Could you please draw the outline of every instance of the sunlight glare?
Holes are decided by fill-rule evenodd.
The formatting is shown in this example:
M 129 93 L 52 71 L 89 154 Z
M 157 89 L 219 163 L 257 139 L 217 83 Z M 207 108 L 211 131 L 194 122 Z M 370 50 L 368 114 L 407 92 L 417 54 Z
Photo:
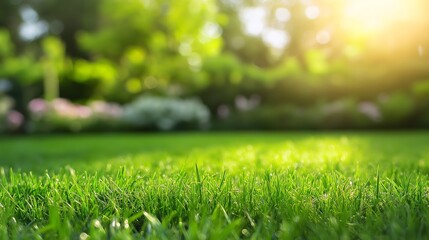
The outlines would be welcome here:
M 330 32 L 326 30 L 323 30 L 319 32 L 316 36 L 316 41 L 320 44 L 325 45 L 323 44 L 328 44 L 330 42 L 331 38 L 331 36 Z
M 275 29 L 269 28 L 264 31 L 262 35 L 262 38 L 265 43 L 276 49 L 282 49 L 287 45 L 289 44 L 291 36 L 286 32 L 282 30 Z
M 280 22 L 287 22 L 289 21 L 291 17 L 291 13 L 290 12 L 287 8 L 278 8 L 277 10 L 276 8 L 275 15 L 276 19 Z
M 242 22 L 243 22 L 246 33 L 247 33 L 254 36 L 261 34 L 264 30 L 266 26 L 265 20 L 267 13 L 265 9 L 260 7 L 255 7 L 251 8 L 247 8 L 240 11 L 240 17 Z
M 423 56 L 424 55 L 424 51 L 423 46 L 419 45 L 418 48 L 418 52 L 419 56 Z
M 310 6 L 306 8 L 305 13 L 306 17 L 312 20 L 313 20 L 319 17 L 320 13 L 320 11 L 319 7 L 315 6 Z
M 397 21 L 402 20 L 405 16 L 406 9 L 407 5 L 405 0 L 349 0 L 345 7 L 345 11 L 344 11 L 346 22 L 349 27 L 355 31 L 370 33 L 379 31 L 389 26 Z

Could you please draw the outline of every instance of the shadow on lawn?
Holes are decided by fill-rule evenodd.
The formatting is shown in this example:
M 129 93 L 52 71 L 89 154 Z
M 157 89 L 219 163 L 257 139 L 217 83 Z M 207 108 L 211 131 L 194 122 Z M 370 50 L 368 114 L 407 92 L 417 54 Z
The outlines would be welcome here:
M 46 170 L 57 170 L 66 166 L 70 166 L 79 169 L 91 170 L 91 166 L 95 164 L 98 167 L 103 164 L 107 165 L 110 161 L 124 161 L 137 155 L 149 155 L 153 157 L 166 155 L 175 156 L 183 156 L 196 149 L 200 149 L 222 147 L 232 147 L 251 144 L 266 143 L 277 143 L 284 139 L 292 139 L 297 140 L 308 137 L 308 135 L 296 134 L 288 135 L 243 133 L 239 134 L 213 133 L 208 134 L 190 133 L 177 133 L 175 134 L 163 134 L 119 135 L 112 134 L 100 135 L 65 135 L 43 136 L 31 136 L 3 138 L 0 139 L 0 166 L 7 169 L 11 168 L 15 170 L 42 172 Z
M 180 159 L 184 159 L 192 153 L 199 152 L 205 157 L 204 153 L 221 155 L 227 149 L 242 149 L 246 146 L 260 146 L 259 150 L 268 149 L 273 145 L 279 153 L 284 148 L 292 151 L 297 148 L 288 148 L 284 143 L 290 143 L 298 147 L 300 152 L 295 154 L 295 160 L 300 157 L 318 158 L 317 153 L 325 154 L 329 158 L 330 149 L 324 149 L 322 153 L 320 148 L 339 145 L 345 140 L 351 140 L 348 144 L 354 150 L 347 155 L 358 154 L 350 158 L 372 162 L 376 165 L 397 162 L 402 168 L 405 164 L 427 169 L 426 165 L 429 159 L 429 134 L 424 132 L 380 133 L 348 133 L 344 132 L 332 133 L 311 132 L 297 133 L 292 133 L 190 133 L 123 135 L 119 134 L 95 135 L 33 136 L 4 138 L 0 139 L 0 166 L 9 169 L 42 173 L 46 170 L 56 171 L 68 166 L 78 170 L 104 170 L 112 164 L 116 166 L 131 165 L 156 165 L 168 157 L 173 161 Z M 222 158 L 215 156 L 209 161 Z M 346 148 L 341 151 L 350 151 Z

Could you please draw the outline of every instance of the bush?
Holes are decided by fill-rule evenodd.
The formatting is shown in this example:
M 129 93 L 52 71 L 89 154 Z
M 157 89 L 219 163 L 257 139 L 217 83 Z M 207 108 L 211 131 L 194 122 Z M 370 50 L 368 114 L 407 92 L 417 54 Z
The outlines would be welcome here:
M 318 128 L 339 129 L 349 129 L 372 128 L 378 125 L 382 120 L 382 115 L 377 105 L 371 102 L 359 102 L 350 98 L 339 100 L 330 103 L 319 105 L 314 108 L 310 109 L 309 115 L 318 116 L 318 118 L 315 122 Z M 306 117 L 310 118 L 312 117 L 308 116 Z
M 113 130 L 119 130 L 124 128 L 123 119 L 123 108 L 118 104 L 114 103 L 110 103 L 102 101 L 94 101 L 88 105 L 92 112 L 92 120 L 87 129 L 94 131 Z
M 3 97 L 0 96 L 0 133 L 3 132 L 5 132 L 7 129 L 7 116 L 12 104 L 12 102 L 9 98 Z
M 268 130 L 291 129 L 334 129 L 357 128 L 371 128 L 377 126 L 381 120 L 381 114 L 375 104 L 368 102 L 359 103 L 352 99 L 345 99 L 334 102 L 318 104 L 304 108 L 292 105 L 275 106 L 263 105 L 248 111 L 235 111 L 229 117 L 222 120 L 218 120 L 215 125 L 215 129 L 259 129 Z
M 125 107 L 124 122 L 134 129 L 147 130 L 159 130 L 188 129 L 200 129 L 208 127 L 210 119 L 210 113 L 207 107 L 198 100 L 194 99 L 182 99 L 168 98 L 149 96 L 142 96 Z
M 301 128 L 306 128 L 311 125 L 307 123 L 305 118 L 301 119 L 300 116 L 302 112 L 298 109 L 291 106 L 270 106 L 264 105 L 248 111 L 237 111 L 233 112 L 227 117 L 222 117 L 223 119 L 217 121 L 215 125 L 215 129 L 242 130 L 247 130 L 254 129 L 267 130 L 288 129 L 296 127 Z
M 4 96 L 0 96 L 0 133 L 11 132 L 12 132 L 16 131 L 20 129 L 24 121 L 23 115 L 17 111 L 13 110 L 13 102 L 14 101 L 9 98 Z
M 56 99 L 51 102 L 46 101 L 42 99 L 34 99 L 29 103 L 28 108 L 31 120 L 29 127 L 29 132 L 75 132 L 101 130 L 111 130 L 121 127 L 122 109 L 119 105 L 100 101 L 94 102 L 87 106 L 74 104 L 64 99 Z
M 30 118 L 29 131 L 46 133 L 51 132 L 72 132 L 91 131 L 130 130 L 157 130 L 190 129 L 203 128 L 208 126 L 210 117 L 209 110 L 200 102 L 194 99 L 184 100 L 144 96 L 131 103 L 124 108 L 117 104 L 100 101 L 93 102 L 86 106 L 72 103 L 65 99 L 56 99 L 50 102 L 40 99 L 35 99 L 30 102 L 28 107 Z
M 383 116 L 383 126 L 387 127 L 391 127 L 406 126 L 407 122 L 414 112 L 416 104 L 414 99 L 409 95 L 405 93 L 401 92 L 397 92 L 389 95 L 382 95 L 378 100 L 378 105 L 380 109 Z

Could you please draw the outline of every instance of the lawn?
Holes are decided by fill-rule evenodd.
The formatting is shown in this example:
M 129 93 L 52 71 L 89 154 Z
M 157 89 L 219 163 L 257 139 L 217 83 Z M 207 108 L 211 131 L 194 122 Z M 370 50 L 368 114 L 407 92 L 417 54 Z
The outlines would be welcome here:
M 123 135 L 88 135 L 9 137 L 0 139 L 0 239 L 235 239 L 239 238 L 274 239 L 429 239 L 429 132 L 365 133 L 308 133 L 194 133 Z

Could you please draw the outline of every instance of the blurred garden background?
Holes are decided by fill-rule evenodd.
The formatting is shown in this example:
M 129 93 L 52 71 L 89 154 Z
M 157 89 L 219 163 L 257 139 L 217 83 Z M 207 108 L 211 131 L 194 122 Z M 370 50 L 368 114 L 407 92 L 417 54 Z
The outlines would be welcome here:
M 29 133 L 182 130 L 250 130 L 331 129 L 376 129 L 429 128 L 429 120 L 429 2 L 424 0 L 152 0 L 0 0 L 0 133 L 13 134 Z

